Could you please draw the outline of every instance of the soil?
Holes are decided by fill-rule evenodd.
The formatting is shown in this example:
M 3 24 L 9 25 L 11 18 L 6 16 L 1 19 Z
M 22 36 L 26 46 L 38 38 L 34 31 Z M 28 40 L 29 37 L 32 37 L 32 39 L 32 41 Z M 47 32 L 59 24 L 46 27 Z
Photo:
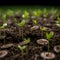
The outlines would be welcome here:
M 54 33 L 54 35 L 51 39 L 49 45 L 50 46 L 49 50 L 55 54 L 57 56 L 52 60 L 58 60 L 56 59 L 60 60 L 60 54 L 55 52 L 53 48 L 55 47 L 53 46 L 60 45 L 60 27 L 55 24 L 55 21 L 57 21 L 57 16 L 53 15 L 52 19 L 49 15 L 48 13 L 48 17 L 45 17 L 41 16 L 37 18 L 35 17 L 36 18 L 32 18 L 32 16 L 30 13 L 30 17 L 26 20 L 28 20 L 24 26 L 23 29 L 23 39 L 22 37 L 22 32 L 21 34 L 22 30 L 21 27 L 18 26 L 16 22 L 15 23 L 13 19 L 12 21 L 12 18 L 16 18 L 17 20 L 17 22 L 21 22 L 22 18 L 21 16 L 22 14 L 20 16 L 16 16 L 16 15 L 6 19 L 8 20 L 6 21 L 8 25 L 5 29 L 1 30 L 3 29 L 0 30 L 1 35 L 0 33 L 0 48 L 1 52 L 3 50 L 8 50 L 8 55 L 2 58 L 0 58 L 0 60 L 44 60 L 40 55 L 40 53 L 46 51 L 47 53 L 48 49 L 48 45 L 43 46 L 45 45 L 42 46 L 36 43 L 38 42 L 35 42 L 39 39 L 46 39 L 45 35 L 47 31 L 48 32 L 53 31 Z M 33 19 L 38 19 L 37 20 L 37 26 L 43 26 L 47 28 L 47 30 L 42 33 L 39 28 L 36 29 L 31 31 L 31 29 L 34 25 L 32 22 Z M 18 49 L 18 45 L 24 45 L 28 47 L 24 50 L 23 56 L 22 54 L 21 56 L 21 52 L 19 48 Z M 23 40 L 25 38 L 30 38 L 31 42 L 30 40 L 30 43 L 27 44 L 23 43 Z M 1 21 L 0 20 L 1 26 L 3 23 L 2 24 L 1 22 L 3 22 L 2 19 Z M 7 44 L 13 44 L 11 45 L 5 45 Z M 5 31 L 5 36 L 4 34 Z M 43 33 L 43 37 L 42 35 Z M 5 40 L 5 44 L 4 42 Z

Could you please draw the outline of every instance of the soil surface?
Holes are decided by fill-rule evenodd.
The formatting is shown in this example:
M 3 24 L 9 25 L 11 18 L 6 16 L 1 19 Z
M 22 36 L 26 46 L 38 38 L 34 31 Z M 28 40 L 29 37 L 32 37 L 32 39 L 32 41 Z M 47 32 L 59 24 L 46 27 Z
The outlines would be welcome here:
M 52 14 L 50 17 L 49 13 L 47 16 L 49 17 L 44 17 L 43 14 L 37 18 L 38 17 L 33 17 L 32 19 L 32 14 L 30 14 L 30 15 L 26 20 L 26 22 L 24 26 L 23 27 L 19 27 L 18 24 L 18 23 L 22 21 L 23 17 L 22 19 L 22 14 L 18 16 L 16 15 L 15 15 L 9 18 L 7 17 L 6 23 L 7 21 L 7 27 L 3 29 L 0 29 L 0 50 L 2 51 L 3 50 L 7 50 L 8 52 L 8 54 L 2 58 L 0 58 L 0 60 L 44 60 L 44 58 L 42 58 L 40 54 L 42 53 L 40 52 L 48 52 L 48 45 L 41 45 L 37 44 L 37 40 L 42 39 L 46 39 L 45 35 L 47 31 L 48 32 L 54 31 L 52 32 L 54 32 L 54 36 L 50 39 L 49 47 L 50 45 L 49 51 L 54 53 L 55 54 L 55 58 L 51 60 L 58 60 L 56 59 L 60 60 L 60 53 L 56 53 L 53 48 L 55 47 L 53 46 L 60 45 L 60 26 L 57 26 L 55 22 L 56 22 L 58 17 L 55 15 L 54 14 L 52 18 L 51 19 Z M 18 49 L 18 45 L 25 46 L 27 46 L 24 50 L 23 54 L 21 56 L 21 52 L 19 48 Z M 24 38 L 30 38 L 30 42 L 28 43 L 24 43 L 23 40 L 24 42 Z M 46 27 L 46 30 L 42 32 L 40 29 L 41 26 Z M 37 20 L 37 24 L 35 26 L 34 23 L 31 21 L 33 20 L 35 20 L 33 19 Z M 0 25 L 3 25 L 3 21 L 1 19 L 0 21 Z M 14 21 L 14 19 L 15 17 L 17 21 Z

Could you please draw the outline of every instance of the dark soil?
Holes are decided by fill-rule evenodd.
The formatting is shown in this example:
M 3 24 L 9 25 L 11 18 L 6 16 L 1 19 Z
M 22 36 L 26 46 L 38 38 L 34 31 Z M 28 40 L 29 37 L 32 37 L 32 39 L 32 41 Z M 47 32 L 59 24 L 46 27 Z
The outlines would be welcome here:
M 37 18 L 35 17 L 36 18 L 32 18 L 32 15 L 30 15 L 30 17 L 26 20 L 28 20 L 24 26 L 23 29 L 23 37 L 22 39 L 22 35 L 21 31 L 22 33 L 22 28 L 17 25 L 18 22 L 22 22 L 20 21 L 24 18 L 21 17 L 22 13 L 20 16 L 13 16 L 11 19 L 11 17 L 6 19 L 8 20 L 6 21 L 8 25 L 5 29 L 0 29 L 0 50 L 7 50 L 8 51 L 8 55 L 4 56 L 6 57 L 0 58 L 0 60 L 44 60 L 40 55 L 41 52 L 48 51 L 48 45 L 44 45 L 46 46 L 42 45 L 44 46 L 37 44 L 36 40 L 37 41 L 39 39 L 44 38 L 42 39 L 46 39 L 45 34 L 47 32 L 53 31 L 54 33 L 54 35 L 52 39 L 51 37 L 50 44 L 49 43 L 50 47 L 49 50 L 54 53 L 55 53 L 56 57 L 53 59 L 51 60 L 58 60 L 56 59 L 60 60 L 60 54 L 55 52 L 53 49 L 55 47 L 53 46 L 60 45 L 60 27 L 58 27 L 55 23 L 56 20 L 57 22 L 57 16 L 54 15 L 54 17 L 50 18 L 49 14 L 48 17 L 45 17 L 41 16 Z M 41 27 L 42 26 L 47 27 L 45 28 L 49 28 L 47 30 L 42 33 L 39 28 L 31 31 L 31 27 L 35 26 L 34 25 L 32 22 L 33 19 L 35 19 L 37 20 L 37 26 Z M 27 46 L 27 47 L 24 51 L 23 56 L 21 55 L 21 51 L 19 50 L 18 45 L 23 45 Z M 23 42 L 23 38 L 30 38 L 31 42 L 30 40 L 30 43 L 26 44 L 24 43 L 21 44 L 21 42 Z M 1 21 L 0 19 L 0 25 L 4 24 L 3 23 L 2 19 Z M 17 23 L 12 19 L 16 18 L 17 19 Z M 9 45 L 9 46 L 5 44 L 12 44 L 11 46 Z M 4 34 L 5 31 L 5 36 Z M 43 33 L 43 37 L 42 35 Z M 5 43 L 4 41 L 5 39 Z M 3 46 L 4 45 L 6 46 Z

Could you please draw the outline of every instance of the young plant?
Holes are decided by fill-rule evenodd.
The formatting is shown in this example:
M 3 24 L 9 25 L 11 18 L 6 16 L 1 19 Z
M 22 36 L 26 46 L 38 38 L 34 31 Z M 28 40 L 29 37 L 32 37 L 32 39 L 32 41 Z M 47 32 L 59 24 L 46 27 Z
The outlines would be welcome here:
M 6 14 L 2 14 L 1 18 L 3 21 L 4 23 L 6 20 Z
M 21 32 L 22 36 L 22 40 L 23 38 L 23 28 L 25 24 L 25 20 L 22 20 L 19 24 L 18 22 L 18 27 L 19 25 L 22 29 L 22 34 Z M 20 30 L 19 28 L 19 32 L 20 34 Z
M 9 17 L 13 16 L 13 11 L 12 10 L 8 10 L 6 13 L 7 16 Z
M 60 18 L 58 16 L 56 23 L 56 25 L 60 27 Z
M 47 17 L 47 12 L 46 8 L 44 8 L 43 13 L 44 17 Z
M 0 28 L 1 29 L 2 29 L 6 28 L 7 24 L 8 23 L 4 23 Z M 4 39 L 4 45 L 5 43 L 5 37 Z M 4 31 L 4 36 L 5 34 L 5 29 Z
M 47 33 L 46 31 L 46 38 L 48 41 L 48 53 L 49 51 L 49 42 L 52 37 L 53 37 L 54 33 L 54 32 Z
M 21 54 L 23 57 L 24 50 L 28 47 L 26 46 L 22 46 L 18 45 L 19 50 L 20 48 Z
M 29 13 L 26 11 L 25 10 L 23 16 L 22 14 L 23 19 L 27 19 L 29 17 Z
M 36 10 L 38 11 L 33 11 L 33 16 L 38 17 L 41 15 L 42 11 L 40 10 Z
M 32 20 L 33 24 L 36 25 L 37 24 L 37 20 Z
M 44 27 L 40 27 L 40 29 L 42 33 L 42 38 L 43 36 L 44 29 L 45 30 L 47 29 Z
M 30 43 L 30 38 L 25 38 L 24 41 L 26 44 Z

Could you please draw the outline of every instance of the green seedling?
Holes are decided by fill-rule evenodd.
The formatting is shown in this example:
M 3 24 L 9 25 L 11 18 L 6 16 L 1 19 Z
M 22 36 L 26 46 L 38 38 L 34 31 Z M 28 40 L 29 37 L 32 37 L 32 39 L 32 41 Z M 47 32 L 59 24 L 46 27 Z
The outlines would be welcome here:
M 26 46 L 22 46 L 18 45 L 19 50 L 20 48 L 21 54 L 23 57 L 24 50 L 28 47 Z
M 60 18 L 58 16 L 56 23 L 56 25 L 60 27 Z
M 7 23 L 4 23 L 3 26 L 0 27 L 2 29 L 4 29 L 7 25 Z
M 18 27 L 19 25 L 22 29 L 22 40 L 23 38 L 23 28 L 25 24 L 25 20 L 22 20 L 19 24 L 18 22 Z M 19 31 L 20 31 L 20 30 L 19 29 Z
M 30 38 L 25 38 L 24 41 L 26 44 L 30 43 Z
M 43 32 L 47 29 L 44 27 L 40 27 L 40 29 L 42 33 L 42 38 L 43 36 Z
M 40 10 L 36 10 L 38 11 L 33 11 L 33 16 L 38 17 L 41 15 L 42 11 Z
M 47 33 L 46 31 L 46 38 L 48 41 L 48 52 L 49 50 L 49 42 L 52 37 L 53 37 L 54 33 L 54 32 Z
M 6 14 L 2 14 L 2 16 L 1 17 L 4 22 L 6 21 Z
M 26 11 L 23 12 L 25 13 L 21 16 L 25 19 L 27 19 L 29 17 L 29 13 Z
M 1 27 L 0 25 L 0 29 L 3 29 L 7 27 L 7 23 L 4 23 Z M 5 34 L 5 29 L 4 31 L 4 36 Z M 5 38 L 4 40 L 4 45 L 5 43 Z
M 47 17 L 47 10 L 48 9 L 44 8 L 43 13 L 44 17 Z
M 17 19 L 15 18 L 14 17 L 14 22 L 17 23 Z
M 36 25 L 37 24 L 37 20 L 32 20 L 33 24 Z
M 7 16 L 10 17 L 14 15 L 12 14 L 14 14 L 12 10 L 8 10 L 6 13 Z

